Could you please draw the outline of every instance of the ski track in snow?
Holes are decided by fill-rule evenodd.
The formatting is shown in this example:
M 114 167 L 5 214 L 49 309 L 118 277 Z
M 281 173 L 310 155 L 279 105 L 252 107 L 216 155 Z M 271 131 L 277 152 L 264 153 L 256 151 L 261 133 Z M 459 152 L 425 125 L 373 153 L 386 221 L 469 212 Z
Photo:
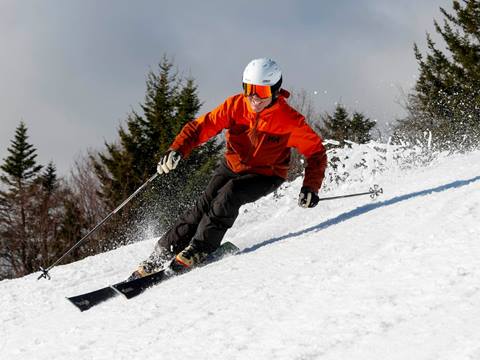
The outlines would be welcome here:
M 51 270 L 52 281 L 36 281 L 38 273 L 18 279 L 0 281 L 0 359 L 168 359 L 177 358 L 216 359 L 480 359 L 480 152 L 440 159 L 428 167 L 406 171 L 390 171 L 371 179 L 383 186 L 384 194 L 373 202 L 364 197 L 321 202 L 316 209 L 300 209 L 296 204 L 300 182 L 289 184 L 280 199 L 266 198 L 245 207 L 226 238 L 243 249 L 240 255 L 227 258 L 168 281 L 131 300 L 118 297 L 81 313 L 64 298 L 122 280 L 151 250 L 155 240 L 144 241 Z M 372 184 L 345 185 L 327 196 L 363 190 Z

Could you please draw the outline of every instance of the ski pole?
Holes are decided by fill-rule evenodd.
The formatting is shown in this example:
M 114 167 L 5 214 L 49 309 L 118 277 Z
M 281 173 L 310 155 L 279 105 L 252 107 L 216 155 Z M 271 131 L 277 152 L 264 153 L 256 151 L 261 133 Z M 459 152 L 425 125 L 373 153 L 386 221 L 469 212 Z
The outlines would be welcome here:
M 106 217 L 92 229 L 81 239 L 51 265 L 47 268 L 40 267 L 40 271 L 43 273 L 36 279 L 38 280 L 42 278 L 50 279 L 49 271 L 59 263 L 74 250 L 82 244 L 99 228 L 111 217 L 115 214 L 121 209 L 129 202 L 141 191 L 151 182 L 159 175 L 156 173 L 151 177 L 132 194 L 122 203 Z
M 366 195 L 371 195 L 369 196 L 373 199 L 377 198 L 380 194 L 383 194 L 383 188 L 379 187 L 379 185 L 374 185 L 374 186 L 370 188 L 368 192 L 365 192 L 352 194 L 337 196 L 321 198 L 320 197 L 319 201 L 331 200 L 335 199 L 351 197 Z

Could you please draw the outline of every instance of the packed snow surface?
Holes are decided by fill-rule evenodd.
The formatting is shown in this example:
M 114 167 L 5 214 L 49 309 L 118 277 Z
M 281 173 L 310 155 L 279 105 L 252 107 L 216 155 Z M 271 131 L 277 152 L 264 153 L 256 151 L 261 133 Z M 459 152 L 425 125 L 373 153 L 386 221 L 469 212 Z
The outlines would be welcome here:
M 330 196 L 367 190 L 374 182 L 383 186 L 384 196 L 372 201 L 368 196 L 321 202 L 315 209 L 302 209 L 295 204 L 301 182 L 297 181 L 284 187 L 279 198 L 270 196 L 243 208 L 237 222 L 225 238 L 243 249 L 241 253 L 172 279 L 131 300 L 118 297 L 82 313 L 64 298 L 124 279 L 151 250 L 155 240 L 147 240 L 51 270 L 52 280 L 37 280 L 38 273 L 20 279 L 0 281 L 0 359 L 274 359 L 480 359 L 480 152 L 470 154 L 442 157 L 427 166 L 407 170 L 387 169 L 360 182 L 346 183 L 320 195 Z

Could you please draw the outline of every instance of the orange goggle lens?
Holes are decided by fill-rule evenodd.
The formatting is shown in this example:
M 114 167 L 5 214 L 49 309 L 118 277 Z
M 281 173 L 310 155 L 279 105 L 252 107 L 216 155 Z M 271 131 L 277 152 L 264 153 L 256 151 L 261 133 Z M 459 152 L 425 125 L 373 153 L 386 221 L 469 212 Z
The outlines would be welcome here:
M 244 89 L 244 93 L 246 96 L 257 95 L 258 97 L 263 99 L 268 98 L 272 96 L 271 87 L 267 85 L 256 85 L 244 83 L 243 85 Z

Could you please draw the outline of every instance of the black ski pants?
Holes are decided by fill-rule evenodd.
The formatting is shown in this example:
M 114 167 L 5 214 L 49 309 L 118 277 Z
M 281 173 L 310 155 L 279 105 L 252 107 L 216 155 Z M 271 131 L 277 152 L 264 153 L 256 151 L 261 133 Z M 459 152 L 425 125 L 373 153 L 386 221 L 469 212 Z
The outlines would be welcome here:
M 239 213 L 239 208 L 244 204 L 253 202 L 274 191 L 283 183 L 284 179 L 277 176 L 268 176 L 257 174 L 236 174 L 226 166 L 224 159 L 215 172 L 206 189 L 193 207 L 181 216 L 173 226 L 159 240 L 157 246 L 169 249 L 176 254 L 183 250 L 192 240 L 200 244 L 209 253 L 219 247 L 227 230 L 232 227 Z

